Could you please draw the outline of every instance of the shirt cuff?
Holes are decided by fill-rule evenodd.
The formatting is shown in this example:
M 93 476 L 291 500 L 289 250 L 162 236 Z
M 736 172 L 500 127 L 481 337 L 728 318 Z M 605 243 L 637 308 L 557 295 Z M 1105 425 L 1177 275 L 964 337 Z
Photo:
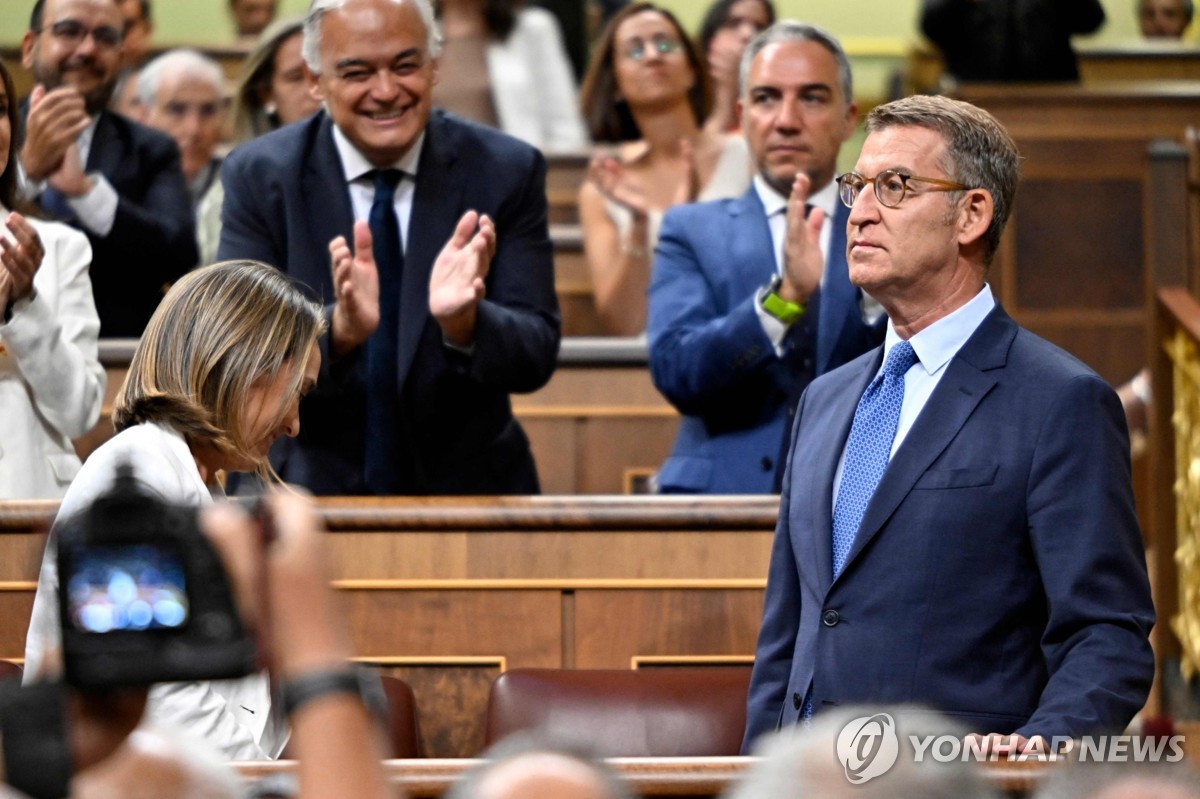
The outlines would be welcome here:
M 89 173 L 88 177 L 93 181 L 93 189 L 84 195 L 66 198 L 68 204 L 74 212 L 83 226 L 89 231 L 100 237 L 106 237 L 111 231 L 115 220 L 119 199 L 117 192 L 101 173 Z
M 754 308 L 764 332 L 770 341 L 778 357 L 784 357 L 783 343 L 790 326 L 786 324 L 766 311 L 762 303 L 767 291 L 767 287 L 762 287 L 756 292 L 754 300 Z

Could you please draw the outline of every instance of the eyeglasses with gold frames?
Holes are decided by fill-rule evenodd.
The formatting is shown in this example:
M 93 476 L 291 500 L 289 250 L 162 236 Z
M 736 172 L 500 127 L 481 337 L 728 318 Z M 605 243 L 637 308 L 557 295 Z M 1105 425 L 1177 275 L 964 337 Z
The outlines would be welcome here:
M 844 205 L 851 208 L 866 184 L 871 182 L 876 197 L 880 204 L 889 208 L 895 208 L 902 202 L 909 190 L 909 181 L 915 181 L 933 186 L 929 191 L 954 191 L 965 190 L 969 187 L 960 183 L 944 180 L 910 175 L 893 169 L 881 171 L 873 178 L 867 178 L 856 172 L 845 173 L 836 179 L 839 190 L 839 196 Z

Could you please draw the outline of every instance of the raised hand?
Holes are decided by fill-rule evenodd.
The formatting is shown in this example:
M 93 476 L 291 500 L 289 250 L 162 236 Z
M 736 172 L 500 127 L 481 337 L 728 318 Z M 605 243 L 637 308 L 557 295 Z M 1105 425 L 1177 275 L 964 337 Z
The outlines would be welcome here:
M 446 339 L 456 345 L 465 347 L 473 345 L 477 307 L 485 292 L 485 281 L 496 246 L 496 234 L 494 224 L 489 217 L 468 210 L 460 219 L 452 236 L 439 254 L 433 266 L 430 281 L 429 307 L 432 315 L 442 328 Z
M 12 212 L 5 221 L 5 225 L 13 236 L 12 240 L 0 235 L 0 312 L 10 303 L 29 297 L 33 290 L 33 279 L 43 260 L 45 251 L 38 235 L 28 221 L 17 212 Z
M 21 152 L 21 161 L 26 174 L 32 180 L 44 180 L 61 167 L 68 148 L 73 145 L 90 123 L 83 97 L 76 89 L 63 87 L 47 92 L 43 84 L 37 84 L 30 96 L 30 109 L 26 123 L 26 137 Z
M 343 235 L 330 241 L 331 268 L 335 302 L 332 314 L 331 335 L 334 356 L 340 356 L 359 346 L 374 333 L 380 322 L 378 271 L 373 256 L 371 235 L 368 222 L 358 220 L 353 227 L 354 249 L 353 254 Z
M 784 278 L 780 287 L 780 295 L 784 300 L 804 304 L 819 285 L 824 269 L 824 258 L 820 249 L 820 233 L 826 214 L 815 207 L 805 220 L 806 204 L 810 188 L 810 181 L 807 175 L 800 173 L 795 178 L 787 203 L 784 251 Z
M 604 196 L 628 209 L 637 215 L 647 215 L 650 209 L 648 200 L 642 187 L 630 177 L 620 160 L 610 155 L 598 154 L 590 160 L 587 179 L 595 185 Z

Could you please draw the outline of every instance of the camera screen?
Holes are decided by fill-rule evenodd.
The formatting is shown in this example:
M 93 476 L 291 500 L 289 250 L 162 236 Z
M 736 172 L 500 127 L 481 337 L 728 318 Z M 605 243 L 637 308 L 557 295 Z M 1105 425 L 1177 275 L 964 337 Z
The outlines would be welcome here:
M 146 545 L 81 547 L 72 557 L 72 572 L 67 578 L 69 623 L 77 630 L 88 633 L 174 629 L 184 626 L 188 618 L 188 603 L 182 562 L 178 553 L 169 549 Z

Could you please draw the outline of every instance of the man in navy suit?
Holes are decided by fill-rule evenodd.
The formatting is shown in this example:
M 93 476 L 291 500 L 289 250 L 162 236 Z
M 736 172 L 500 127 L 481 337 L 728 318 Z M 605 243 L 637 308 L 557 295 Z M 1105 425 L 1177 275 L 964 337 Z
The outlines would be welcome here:
M 997 304 L 984 278 L 1016 195 L 1019 159 L 1014 142 L 992 116 L 968 104 L 937 97 L 912 97 L 877 107 L 867 118 L 868 135 L 854 172 L 839 177 L 842 200 L 851 207 L 848 235 L 850 279 L 880 301 L 890 317 L 883 346 L 812 382 L 800 402 L 772 555 L 763 618 L 748 702 L 747 748 L 763 732 L 801 722 L 827 708 L 852 703 L 918 703 L 938 709 L 976 733 L 992 751 L 1023 751 L 1040 738 L 1118 732 L 1144 704 L 1155 670 L 1148 635 L 1155 620 L 1131 490 L 1128 438 L 1120 404 L 1112 388 L 1076 358 L 1019 327 Z
M 429 0 L 317 0 L 305 21 L 303 53 L 325 107 L 316 116 L 241 146 L 225 162 L 220 258 L 254 258 L 280 267 L 327 305 L 330 322 L 317 389 L 301 404 L 301 435 L 278 444 L 270 460 L 281 476 L 318 494 L 536 494 L 539 484 L 527 438 L 511 413 L 509 392 L 535 390 L 547 381 L 555 365 L 560 336 L 545 192 L 545 163 L 540 153 L 510 137 L 430 110 L 440 39 Z
M 657 388 L 684 414 L 673 450 L 657 475 L 663 493 L 767 493 L 779 491 L 791 413 L 801 392 L 812 378 L 850 360 L 878 343 L 883 324 L 872 327 L 872 306 L 849 281 L 845 259 L 845 209 L 840 208 L 833 179 L 840 145 L 852 134 L 857 119 L 848 60 L 838 41 L 817 27 L 781 21 L 750 43 L 742 61 L 741 125 L 757 168 L 752 187 L 740 198 L 672 208 L 664 219 L 654 264 L 649 299 L 648 330 L 651 371 Z M 802 261 L 796 247 L 804 238 L 818 243 Z
M 93 254 L 90 276 L 103 337 L 139 337 L 169 284 L 197 264 L 198 256 L 190 198 L 180 166 L 180 153 L 170 137 L 104 110 L 116 80 L 122 52 L 124 18 L 116 0 L 38 0 L 31 14 L 30 29 L 22 39 L 22 62 L 38 82 L 28 102 L 21 164 L 42 209 L 80 229 L 88 236 Z

